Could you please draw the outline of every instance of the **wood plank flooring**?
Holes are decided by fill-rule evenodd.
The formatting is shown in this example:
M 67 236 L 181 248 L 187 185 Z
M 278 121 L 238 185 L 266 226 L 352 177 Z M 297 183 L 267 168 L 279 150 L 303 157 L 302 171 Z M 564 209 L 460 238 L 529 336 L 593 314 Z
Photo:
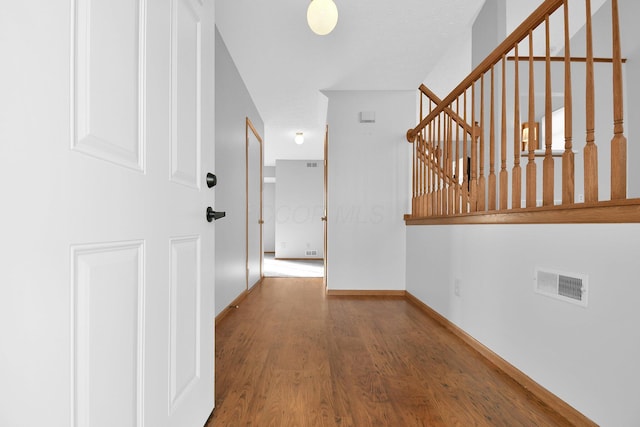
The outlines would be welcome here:
M 206 427 L 251 426 L 261 427 L 274 426 L 396 426 L 567 426 L 568 422 L 486 361 L 462 342 L 402 297 L 359 297 L 325 296 L 322 279 L 268 278 L 253 290 L 240 306 L 219 323 L 216 329 L 216 408 Z

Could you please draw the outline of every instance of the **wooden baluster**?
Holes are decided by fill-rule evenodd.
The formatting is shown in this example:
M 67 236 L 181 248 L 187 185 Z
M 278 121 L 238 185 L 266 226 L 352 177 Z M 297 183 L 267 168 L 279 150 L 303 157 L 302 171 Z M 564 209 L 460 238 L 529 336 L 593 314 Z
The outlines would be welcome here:
M 571 69 L 570 39 L 569 26 L 569 19 L 568 0 L 564 0 L 564 26 L 565 48 L 565 54 L 564 63 L 565 67 L 564 102 L 565 115 L 564 119 L 565 123 L 565 150 L 562 157 L 562 204 L 574 204 L 575 180 L 575 168 L 574 155 L 572 145 L 572 102 Z
M 463 163 L 463 182 L 462 191 L 463 197 L 462 204 L 462 208 L 461 212 L 465 213 L 469 212 L 469 193 L 470 183 L 468 178 L 470 173 L 469 169 L 468 158 L 469 158 L 468 151 L 468 132 L 465 130 L 463 130 L 463 147 L 462 151 Z M 467 123 L 467 90 L 465 90 L 463 98 L 463 109 L 464 123 Z
M 594 83 L 592 25 L 591 6 L 590 0 L 586 0 L 586 39 L 587 48 L 586 71 L 586 145 L 584 149 L 584 175 L 585 201 L 588 203 L 593 203 L 598 201 L 598 176 L 597 147 L 595 143 L 595 94 Z
M 441 180 L 442 169 L 441 164 L 441 157 L 442 153 L 441 144 L 441 136 L 442 134 L 441 129 L 442 123 L 441 119 L 441 115 L 437 115 L 437 123 L 436 127 L 437 131 L 437 138 L 436 140 L 437 146 L 435 151 L 436 155 L 436 167 L 435 165 L 436 173 L 436 215 L 442 215 L 442 203 Z
M 424 172 L 424 167 L 420 171 L 421 179 L 424 190 L 420 203 L 422 211 L 422 216 L 427 216 L 428 214 L 426 203 L 427 196 L 428 190 L 428 181 Z M 428 134 L 428 124 L 422 129 L 423 135 L 423 141 L 424 147 L 421 158 L 423 165 L 427 160 Z
M 443 130 L 442 141 L 442 147 L 443 151 L 442 156 L 443 161 L 442 162 L 442 215 L 448 215 L 448 183 L 447 179 L 449 171 L 448 166 L 448 146 L 449 142 L 448 135 L 448 115 L 444 113 L 441 113 Z
M 425 216 L 430 216 L 430 206 L 429 202 L 431 195 L 432 189 L 433 191 L 430 179 L 430 171 L 431 167 L 429 160 L 432 154 L 431 143 L 432 145 L 432 139 L 430 135 L 431 123 L 429 123 L 429 129 L 424 128 L 425 143 L 423 153 L 423 167 L 422 176 L 424 191 L 423 190 L 422 207 Z M 433 112 L 433 104 L 431 100 L 429 100 L 429 113 Z
M 471 171 L 470 194 L 470 212 L 474 212 L 477 211 L 477 158 L 478 126 L 475 120 L 475 82 L 473 82 L 471 86 L 471 111 L 473 127 L 472 129 L 471 148 Z
M 424 165 L 427 160 L 427 149 L 428 140 L 427 136 L 428 134 L 429 124 L 422 129 L 422 148 L 420 152 L 420 159 L 422 163 L 420 170 L 420 181 L 422 188 L 420 196 L 420 204 L 422 212 L 422 216 L 427 216 L 427 211 L 424 205 L 425 204 L 424 200 L 426 197 L 426 193 L 429 189 L 428 184 L 426 181 L 426 175 L 424 172 Z
M 447 167 L 449 171 L 448 178 L 448 187 L 447 189 L 448 199 L 447 210 L 449 216 L 455 214 L 454 199 L 454 188 L 453 155 L 453 124 L 454 126 L 453 117 L 447 113 L 449 130 L 448 133 L 448 156 Z
M 545 155 L 543 163 L 543 206 L 552 206 L 554 203 L 554 160 L 552 156 L 552 98 L 551 75 L 550 40 L 549 16 L 548 13 L 545 17 L 546 54 L 545 65 Z
M 416 163 L 415 180 L 416 184 L 415 211 L 417 216 L 422 216 L 423 214 L 421 207 L 422 187 L 421 179 L 422 161 L 421 153 L 423 141 L 422 140 L 422 133 L 417 133 L 414 143 L 414 150 L 416 159 Z
M 416 167 L 414 179 L 415 181 L 415 190 L 416 194 L 415 201 L 415 211 L 417 216 L 422 216 L 422 212 L 420 207 L 422 186 L 421 188 L 421 172 L 422 168 L 421 149 L 423 143 L 422 138 L 422 133 L 418 132 L 414 140 L 414 148 Z
M 420 217 L 425 216 L 425 212 L 423 204 L 425 190 L 424 175 L 425 150 L 425 146 L 427 142 L 425 136 L 425 127 L 419 133 L 420 144 L 418 148 L 418 159 L 419 159 L 417 175 L 418 185 L 419 190 L 418 191 L 419 195 L 417 203 L 418 208 L 420 212 Z
M 424 175 L 423 173 L 425 165 L 424 164 L 424 152 L 425 142 L 423 136 L 419 134 L 418 136 L 420 144 L 418 146 L 418 162 L 417 181 L 418 189 L 417 208 L 420 214 L 420 216 L 424 216 L 423 199 L 425 190 L 423 177 Z
M 443 160 L 442 169 L 442 204 L 443 208 L 442 215 L 448 215 L 448 187 L 449 187 L 447 178 L 449 170 L 448 169 L 448 146 L 449 142 L 448 137 L 448 115 L 443 112 L 441 115 L 443 123 L 443 136 L 442 134 L 443 142 L 443 151 L 442 156 Z
M 441 126 L 440 128 L 441 132 L 441 153 L 440 151 L 441 159 L 440 177 L 441 179 L 441 191 L 440 195 L 441 207 L 441 215 L 446 215 L 447 206 L 446 205 L 447 199 L 446 190 L 446 162 L 447 150 L 446 146 L 447 126 L 447 122 L 445 113 L 444 112 L 440 114 Z
M 507 139 L 506 120 L 507 120 L 506 111 L 506 55 L 503 55 L 501 64 L 502 80 L 502 88 L 501 95 L 502 95 L 501 112 L 501 169 L 499 177 L 500 189 L 500 201 L 499 210 L 506 210 L 508 206 L 508 183 L 507 160 Z
M 412 188 L 411 211 L 411 216 L 415 217 L 417 214 L 416 202 L 417 192 L 417 178 L 416 174 L 417 170 L 417 147 L 418 141 L 416 137 L 412 143 Z
M 527 208 L 536 207 L 536 175 L 535 152 L 538 140 L 537 129 L 535 125 L 535 108 L 534 73 L 533 50 L 533 30 L 529 30 L 529 82 L 528 125 L 528 159 L 526 181 L 526 204 Z
M 425 160 L 424 156 L 425 150 L 425 145 L 424 134 L 420 133 L 418 136 L 419 140 L 418 151 L 418 174 L 417 178 L 418 182 L 418 189 L 417 208 L 421 216 L 425 216 L 425 212 L 423 204 L 424 200 L 425 190 L 424 176 Z
M 412 206 L 412 212 L 413 216 L 419 216 L 420 214 L 419 208 L 420 186 L 420 179 L 419 181 L 421 164 L 420 161 L 420 135 L 418 132 L 415 137 L 413 142 L 414 164 L 414 174 L 413 178 L 414 182 L 414 194 L 415 194 Z
M 446 211 L 445 203 L 446 199 L 445 195 L 446 191 L 445 181 L 446 167 L 445 159 L 446 153 L 446 121 L 442 112 L 439 116 L 439 134 L 438 138 L 439 144 L 439 149 L 438 153 L 439 159 L 439 181 L 440 185 L 439 198 L 439 215 L 445 215 Z
M 427 132 L 428 144 L 426 147 L 427 151 L 425 151 L 425 163 L 428 165 L 425 169 L 425 183 L 427 186 L 427 191 L 425 197 L 425 213 L 430 216 L 433 215 L 433 157 L 433 120 L 429 122 L 429 128 Z M 433 110 L 429 107 L 429 114 Z
M 521 208 L 522 170 L 520 164 L 520 158 L 522 150 L 520 136 L 521 136 L 520 123 L 520 98 L 519 75 L 518 44 L 515 44 L 515 51 L 514 72 L 514 165 L 512 171 L 512 209 Z
M 440 202 L 442 206 L 440 213 L 442 215 L 447 215 L 447 120 L 447 116 L 443 111 L 440 115 L 440 121 L 442 134 L 442 138 L 440 140 L 440 153 L 441 157 L 440 172 Z
M 423 138 L 423 132 L 421 131 L 416 134 L 414 142 L 415 147 L 414 147 L 416 155 L 416 170 L 415 174 L 416 188 L 416 199 L 415 204 L 416 214 L 419 216 L 423 216 L 423 212 L 421 208 L 422 192 L 422 180 L 421 182 L 423 160 L 421 152 L 424 143 Z
M 431 169 L 432 191 L 431 204 L 432 202 L 431 210 L 433 215 L 437 215 L 437 154 L 437 118 L 434 118 L 433 122 L 432 135 L 432 155 L 430 165 Z
M 486 182 L 484 174 L 485 160 L 485 146 L 484 142 L 485 127 L 484 112 L 485 108 L 484 83 L 484 73 L 481 77 L 480 123 L 480 137 L 479 160 L 479 167 L 478 190 L 477 196 L 478 210 L 483 212 L 486 208 Z
M 428 168 L 429 191 L 427 201 L 429 215 L 435 215 L 435 178 L 434 180 L 435 172 L 435 163 L 436 159 L 435 154 L 435 127 L 436 123 L 434 118 L 430 123 L 429 136 L 430 140 L 429 145 Z
M 614 124 L 614 134 L 611 144 L 611 200 L 627 199 L 627 140 L 624 135 L 623 116 L 623 91 L 621 50 L 619 21 L 618 0 L 612 0 L 612 26 L 613 48 L 613 102 Z
M 496 185 L 495 162 L 495 83 L 494 85 L 495 75 L 494 67 L 492 64 L 490 76 L 491 77 L 490 92 L 490 142 L 489 140 L 490 148 L 490 167 L 488 181 L 489 190 L 488 205 L 488 210 L 496 210 L 497 203 L 496 200 Z
M 435 164 L 436 166 L 435 139 L 436 134 L 435 129 L 436 121 L 435 117 L 430 123 L 430 138 L 431 140 L 429 154 L 429 178 L 430 182 L 429 205 L 429 209 L 430 215 L 436 215 L 435 205 L 436 207 L 436 186 L 435 181 L 436 171 Z
M 420 192 L 421 188 L 420 175 L 420 166 L 419 159 L 421 142 L 420 140 L 423 133 L 422 129 L 416 136 L 413 141 L 413 202 L 411 206 L 411 210 L 414 216 L 422 216 L 419 211 L 420 201 Z M 424 117 L 424 96 L 421 92 L 420 97 L 420 122 Z
M 428 133 L 425 127 L 423 130 L 423 143 L 421 152 L 422 154 L 422 167 L 421 174 L 422 190 L 421 201 L 420 203 L 423 217 L 428 215 L 428 196 L 430 189 L 429 190 L 428 180 L 429 162 L 428 164 L 429 146 L 430 141 Z M 429 100 L 429 113 L 432 111 L 433 107 L 431 100 Z
M 456 214 L 460 212 L 460 196 L 461 198 L 460 189 L 460 174 L 461 172 L 459 167 L 460 151 L 460 141 L 459 137 L 460 127 L 456 122 L 455 130 L 456 128 L 455 143 L 455 184 L 454 201 L 455 199 L 454 209 L 453 213 Z M 456 113 L 457 117 L 460 117 L 460 113 L 459 108 L 460 100 L 459 95 L 456 99 Z

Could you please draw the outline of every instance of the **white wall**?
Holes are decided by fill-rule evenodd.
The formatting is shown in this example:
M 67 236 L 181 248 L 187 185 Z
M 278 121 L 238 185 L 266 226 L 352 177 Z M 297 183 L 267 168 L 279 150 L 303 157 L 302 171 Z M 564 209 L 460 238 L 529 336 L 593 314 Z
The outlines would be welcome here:
M 268 183 L 264 183 L 263 192 L 263 201 L 264 205 L 263 207 L 264 213 L 263 239 L 264 252 L 275 252 L 275 190 L 276 184 L 272 182 Z
M 638 309 L 640 266 L 637 260 L 640 249 L 640 225 L 612 225 L 433 226 L 407 227 L 407 290 L 539 383 L 602 426 L 640 426 L 639 390 L 637 386 L 640 382 L 640 313 Z M 584 308 L 540 295 L 533 292 L 533 271 L 536 266 L 589 275 L 588 307 Z M 454 295 L 454 284 L 459 280 L 460 297 Z
M 322 221 L 324 200 L 324 175 L 323 160 L 276 160 L 276 190 L 275 203 L 276 209 L 275 238 L 275 258 L 324 258 L 324 225 Z M 313 256 L 305 255 L 308 250 L 318 252 Z
M 402 216 L 407 213 L 409 185 L 409 161 L 410 145 L 405 138 L 405 132 L 416 123 L 416 91 L 326 91 L 329 98 L 328 121 L 329 125 L 328 190 L 328 289 L 345 290 L 391 290 L 404 289 L 405 265 L 405 228 Z M 374 111 L 376 116 L 376 123 L 359 123 L 359 113 L 363 111 Z
M 472 30 L 472 41 L 473 45 L 472 56 L 472 64 L 474 68 L 480 64 L 504 39 L 507 34 L 506 25 L 507 19 L 506 0 L 486 0 L 473 25 Z
M 259 133 L 263 133 L 264 126 L 261 118 L 218 31 L 216 29 L 216 119 L 216 168 L 214 172 L 218 178 L 218 185 L 211 191 L 215 192 L 215 210 L 226 211 L 227 216 L 216 223 L 216 298 L 216 316 L 246 289 L 246 257 L 245 222 L 246 218 L 245 183 L 245 120 L 249 117 Z
M 635 37 L 636 43 L 626 43 L 624 51 L 624 56 L 635 59 L 627 63 L 624 70 L 626 87 L 625 110 L 635 112 L 640 111 L 640 79 L 636 78 L 640 75 L 640 42 L 640 37 Z M 633 116 L 627 113 L 625 124 L 625 133 L 628 139 L 628 157 L 634 159 L 640 158 L 640 144 L 634 143 L 634 138 L 640 134 L 640 120 L 628 120 Z M 640 197 L 640 167 L 634 167 L 632 163 L 628 170 L 628 197 Z M 637 27 L 631 27 L 636 29 L 637 32 Z
M 458 43 L 452 46 L 424 80 L 424 84 L 437 95 L 440 99 L 444 99 L 472 70 L 472 60 L 471 56 L 472 48 L 472 42 L 471 31 L 469 28 Z

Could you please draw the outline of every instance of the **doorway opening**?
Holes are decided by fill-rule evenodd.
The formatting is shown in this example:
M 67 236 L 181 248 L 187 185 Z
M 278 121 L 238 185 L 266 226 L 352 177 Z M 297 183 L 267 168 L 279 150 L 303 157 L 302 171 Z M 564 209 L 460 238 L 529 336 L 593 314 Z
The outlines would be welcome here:
M 265 166 L 264 171 L 264 277 L 322 277 L 326 287 L 327 220 L 327 142 L 328 128 L 325 128 L 323 159 L 291 160 L 276 160 L 275 166 Z

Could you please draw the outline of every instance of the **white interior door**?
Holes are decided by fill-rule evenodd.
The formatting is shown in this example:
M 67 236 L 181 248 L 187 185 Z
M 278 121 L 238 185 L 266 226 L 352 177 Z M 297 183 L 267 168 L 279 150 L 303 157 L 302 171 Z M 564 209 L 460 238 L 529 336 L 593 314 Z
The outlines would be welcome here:
M 0 425 L 13 427 L 41 425 L 67 427 L 202 426 L 213 407 L 214 225 L 205 220 L 206 206 L 214 206 L 214 192 L 206 187 L 204 177 L 213 165 L 214 39 L 213 0 L 39 0 L 4 2 L 0 16 L 0 48 L 4 64 L 0 69 L 0 175 L 2 204 L 0 270 Z

